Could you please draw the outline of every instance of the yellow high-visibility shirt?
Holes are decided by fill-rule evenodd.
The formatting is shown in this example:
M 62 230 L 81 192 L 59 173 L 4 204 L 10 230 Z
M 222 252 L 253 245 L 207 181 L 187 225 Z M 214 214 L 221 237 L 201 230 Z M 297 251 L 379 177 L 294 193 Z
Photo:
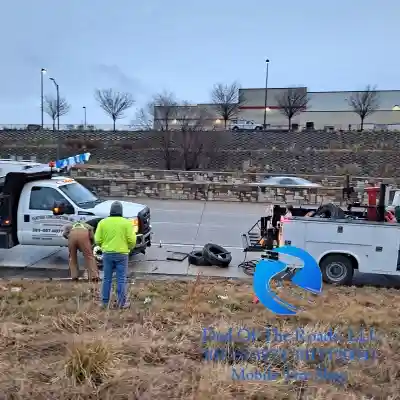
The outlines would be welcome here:
M 117 216 L 111 216 L 102 220 L 98 223 L 95 235 L 95 243 L 101 247 L 103 253 L 110 253 L 129 254 L 132 249 L 136 246 L 136 235 L 133 229 L 133 225 L 128 219 Z

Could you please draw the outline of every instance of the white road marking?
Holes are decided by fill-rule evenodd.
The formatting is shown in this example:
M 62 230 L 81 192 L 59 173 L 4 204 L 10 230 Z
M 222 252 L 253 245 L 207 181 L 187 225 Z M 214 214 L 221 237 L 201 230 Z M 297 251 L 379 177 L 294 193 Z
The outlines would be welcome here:
M 246 213 L 240 212 L 242 213 L 236 212 L 238 213 L 217 212 L 206 211 L 204 215 L 217 215 L 221 216 L 222 215 L 240 217 L 255 216 L 260 217 L 261 212 L 257 213 L 252 213 L 244 212 Z M 150 208 L 150 212 L 157 211 L 157 212 L 176 213 L 180 214 L 182 213 L 201 214 L 201 210 L 191 210 L 169 209 L 164 209 Z
M 160 225 L 164 224 L 171 225 L 183 225 L 197 227 L 199 226 L 199 223 L 193 223 L 179 222 L 159 221 L 151 221 L 151 225 Z M 206 224 L 202 224 L 202 227 L 209 228 L 215 228 L 222 229 L 226 229 L 227 225 L 216 225 Z
M 191 243 L 193 244 L 184 244 L 172 243 L 168 243 L 162 242 L 162 246 L 175 247 L 190 247 L 201 248 L 203 247 L 202 245 Z M 243 248 L 241 247 L 229 246 L 225 246 L 225 245 L 221 247 L 223 247 L 228 250 L 239 250 L 243 251 Z

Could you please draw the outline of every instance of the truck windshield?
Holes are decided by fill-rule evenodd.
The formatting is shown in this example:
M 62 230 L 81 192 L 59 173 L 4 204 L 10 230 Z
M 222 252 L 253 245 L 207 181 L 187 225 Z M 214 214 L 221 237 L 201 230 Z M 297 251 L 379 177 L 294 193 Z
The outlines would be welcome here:
M 71 199 L 75 204 L 84 208 L 90 208 L 101 201 L 89 190 L 85 187 L 78 183 L 72 183 L 60 186 L 59 185 L 59 189 Z

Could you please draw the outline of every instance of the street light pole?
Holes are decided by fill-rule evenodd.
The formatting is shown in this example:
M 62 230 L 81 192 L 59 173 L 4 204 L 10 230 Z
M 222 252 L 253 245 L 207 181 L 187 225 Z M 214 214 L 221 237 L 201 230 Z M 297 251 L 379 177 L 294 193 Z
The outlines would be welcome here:
M 263 124 L 264 130 L 266 129 L 266 125 L 267 107 L 268 87 L 268 83 L 269 67 L 269 59 L 266 59 L 266 72 L 265 89 L 265 93 L 264 112 L 264 119 Z
M 87 120 L 86 115 L 87 117 L 86 113 L 87 111 L 86 106 L 83 106 L 84 112 L 84 128 L 86 131 Z
M 57 161 L 60 157 L 60 140 L 59 135 L 60 123 L 59 117 L 60 119 L 60 101 L 59 90 L 59 86 L 53 77 L 49 79 L 52 80 L 56 88 L 57 96 L 57 139 Z
M 46 69 L 42 68 L 41 71 L 41 126 L 42 130 L 44 126 L 44 87 L 43 76 L 46 72 Z

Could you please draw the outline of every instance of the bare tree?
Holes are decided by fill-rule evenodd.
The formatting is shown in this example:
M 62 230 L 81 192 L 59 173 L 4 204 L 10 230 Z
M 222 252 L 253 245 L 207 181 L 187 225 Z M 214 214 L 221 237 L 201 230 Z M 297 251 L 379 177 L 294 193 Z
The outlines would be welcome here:
M 210 142 L 206 140 L 206 134 L 203 132 L 204 128 L 204 124 L 208 116 L 207 111 L 198 107 L 197 105 L 193 106 L 189 102 L 185 101 L 177 108 L 176 118 L 178 130 L 175 134 L 177 136 L 177 140 L 182 155 L 183 167 L 184 170 L 191 170 L 199 168 L 201 158 L 204 152 L 210 150 L 209 148 Z
M 174 94 L 171 92 L 164 91 L 164 92 L 155 95 L 152 100 L 148 106 L 153 108 L 152 114 L 153 114 L 155 128 L 167 131 L 169 130 L 171 122 L 175 120 L 177 115 L 177 111 L 179 104 Z
M 70 105 L 65 98 L 60 98 L 59 100 L 59 104 L 57 104 L 57 98 L 55 98 L 51 96 L 45 96 L 44 101 L 44 111 L 49 115 L 53 122 L 53 130 L 55 130 L 55 126 L 57 118 L 67 114 L 70 111 L 71 107 Z
M 174 94 L 171 92 L 164 91 L 153 96 L 153 98 L 147 106 L 146 114 L 153 117 L 154 129 L 163 131 L 162 136 L 162 146 L 166 169 L 170 170 L 172 165 L 173 145 L 173 138 L 174 136 L 170 129 L 170 125 L 176 118 L 178 107 L 178 102 Z
M 289 88 L 282 93 L 276 97 L 276 101 L 281 113 L 288 118 L 288 126 L 290 131 L 292 126 L 291 122 L 293 117 L 300 114 L 306 110 L 309 101 L 307 93 L 304 90 L 296 88 Z
M 211 93 L 211 100 L 218 116 L 224 121 L 224 126 L 226 130 L 227 124 L 229 120 L 237 116 L 240 105 L 244 103 L 244 99 L 239 97 L 239 85 L 235 82 L 231 83 L 233 84 L 228 85 L 220 83 L 215 85 Z
M 103 110 L 112 118 L 113 122 L 113 131 L 115 131 L 116 120 L 124 118 L 124 111 L 132 107 L 135 102 L 132 95 L 126 92 L 116 92 L 111 89 L 105 89 L 99 90 L 98 88 L 95 92 L 95 98 L 98 103 Z
M 206 110 L 196 105 L 192 105 L 187 101 L 183 101 L 176 109 L 175 119 L 176 123 L 175 124 L 179 131 L 185 131 L 191 130 L 195 131 L 200 131 L 204 129 L 205 122 L 209 116 Z
M 151 104 L 149 104 L 145 107 L 143 107 L 136 111 L 135 118 L 131 123 L 131 125 L 140 129 L 141 130 L 150 130 L 154 128 L 154 106 Z
M 372 87 L 369 85 L 367 85 L 364 91 L 356 92 L 352 94 L 348 100 L 350 106 L 357 115 L 359 115 L 361 121 L 360 128 L 361 132 L 363 130 L 365 118 L 377 111 L 379 108 L 379 104 L 380 102 L 378 92 L 376 91 L 376 87 Z

